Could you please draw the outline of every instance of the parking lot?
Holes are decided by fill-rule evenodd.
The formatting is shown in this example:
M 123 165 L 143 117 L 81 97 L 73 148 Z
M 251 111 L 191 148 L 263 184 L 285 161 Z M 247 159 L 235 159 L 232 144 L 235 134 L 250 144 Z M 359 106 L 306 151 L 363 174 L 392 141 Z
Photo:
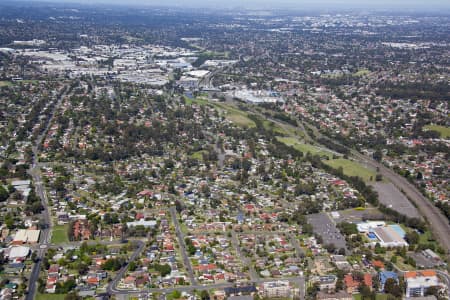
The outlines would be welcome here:
M 386 206 L 393 209 L 402 214 L 407 216 L 412 217 L 420 218 L 419 212 L 416 208 L 408 199 L 405 195 L 404 195 L 391 183 L 375 182 L 373 186 L 379 195 L 379 201 Z
M 335 212 L 335 217 L 333 217 L 336 224 L 343 222 L 354 223 L 358 223 L 362 222 L 366 220 L 378 220 L 383 219 L 384 215 L 375 208 L 366 208 L 363 210 L 359 210 L 351 208 L 352 209 L 343 210 Z
M 322 237 L 324 245 L 329 244 L 334 244 L 337 249 L 344 248 L 348 252 L 346 245 L 345 239 L 330 218 L 326 213 L 320 213 L 318 214 L 314 214 L 307 216 L 308 223 L 311 224 L 315 233 Z

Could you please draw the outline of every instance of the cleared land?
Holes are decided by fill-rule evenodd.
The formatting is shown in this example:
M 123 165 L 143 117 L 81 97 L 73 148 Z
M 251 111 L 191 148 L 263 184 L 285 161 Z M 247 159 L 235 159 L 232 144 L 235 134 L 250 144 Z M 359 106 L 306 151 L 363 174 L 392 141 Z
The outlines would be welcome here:
M 379 197 L 379 201 L 386 206 L 393 209 L 402 214 L 412 217 L 420 218 L 420 214 L 416 208 L 408 199 L 405 195 L 404 195 L 391 183 L 376 182 L 372 185 L 378 193 Z
M 52 232 L 51 243 L 57 244 L 61 243 L 65 243 L 69 242 L 68 235 L 67 236 L 68 225 L 56 225 L 58 226 L 54 226 Z
M 324 161 L 324 163 L 336 169 L 337 169 L 342 166 L 343 172 L 344 174 L 348 176 L 357 176 L 361 178 L 365 181 L 368 182 L 375 179 L 377 173 L 373 170 L 366 168 L 357 162 L 342 158 L 338 158 L 340 159 L 334 159 L 326 161 Z
M 437 125 L 427 125 L 423 127 L 426 129 L 436 131 L 440 133 L 441 134 L 441 138 L 448 139 L 446 138 L 450 138 L 450 127 L 443 126 Z

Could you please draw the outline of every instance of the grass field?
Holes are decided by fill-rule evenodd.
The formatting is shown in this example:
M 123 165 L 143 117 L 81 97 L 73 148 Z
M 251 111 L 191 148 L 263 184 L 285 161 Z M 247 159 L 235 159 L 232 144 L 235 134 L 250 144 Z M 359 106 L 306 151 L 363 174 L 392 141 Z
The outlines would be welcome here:
M 64 243 L 69 242 L 67 234 L 68 226 L 69 225 L 56 225 L 58 226 L 54 226 L 52 231 L 51 242 L 56 244 L 60 243 Z
M 374 181 L 376 174 L 377 173 L 373 170 L 368 169 L 364 167 L 360 164 L 356 162 L 346 159 L 341 158 L 339 159 L 334 159 L 326 161 L 324 161 L 324 163 L 336 169 L 340 167 L 344 168 L 343 169 L 343 173 L 348 176 L 358 176 L 360 177 L 367 182 L 371 180 L 371 176 Z
M 308 144 L 306 144 L 299 142 L 297 138 L 291 137 L 281 137 L 277 136 L 277 140 L 289 146 L 293 146 L 296 149 L 306 154 L 308 152 L 309 152 L 314 155 L 319 154 L 317 155 L 324 156 L 328 156 L 330 159 L 333 156 L 331 152 L 325 150 L 315 146 Z
M 267 130 L 272 130 L 275 134 L 279 134 L 285 136 L 283 135 L 288 135 L 288 133 L 286 130 L 275 123 L 271 121 L 264 120 L 263 123 L 264 128 Z
M 0 81 L 0 87 L 8 86 L 12 85 L 12 83 L 8 81 Z
M 248 117 L 247 113 L 241 111 L 229 105 L 228 105 L 221 103 L 212 103 L 212 105 L 218 109 L 223 111 L 225 113 L 225 117 L 231 121 L 232 122 L 239 126 L 253 128 L 251 127 L 256 127 L 256 124 L 250 119 Z
M 64 300 L 64 299 L 66 295 L 64 294 L 43 294 L 37 293 L 35 299 L 36 300 Z
M 370 71 L 366 69 L 362 69 L 353 74 L 353 76 L 358 76 L 356 77 L 364 76 L 370 74 Z
M 431 232 L 432 231 L 426 230 L 424 233 L 419 235 L 419 244 L 435 244 L 437 247 L 437 243 Z
M 185 97 L 186 104 L 191 104 L 195 103 L 199 105 L 210 105 L 222 112 L 223 112 L 226 118 L 238 126 L 245 127 L 249 127 L 251 128 L 257 125 L 250 119 L 249 119 L 247 114 L 229 105 L 223 103 L 211 102 L 206 99 L 202 98 L 195 98 L 193 99 Z
M 186 104 L 190 105 L 194 103 L 195 103 L 199 105 L 207 105 L 209 103 L 208 100 L 201 98 L 191 98 L 185 97 L 185 100 Z
M 191 157 L 191 158 L 199 160 L 203 160 L 203 153 L 204 153 L 206 152 L 202 150 L 200 151 L 195 152 L 189 156 Z
M 440 133 L 442 138 L 444 138 L 446 139 L 450 137 L 450 127 L 443 126 L 437 125 L 427 125 L 423 128 L 426 129 L 436 131 Z

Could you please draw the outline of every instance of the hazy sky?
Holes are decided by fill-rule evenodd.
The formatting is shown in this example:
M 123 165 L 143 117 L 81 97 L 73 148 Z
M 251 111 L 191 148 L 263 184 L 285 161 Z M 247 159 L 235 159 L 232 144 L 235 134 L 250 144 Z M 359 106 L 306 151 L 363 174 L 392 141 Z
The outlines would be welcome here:
M 441 9 L 446 8 L 450 10 L 450 0 L 44 0 L 42 1 L 81 3 L 92 4 L 96 3 L 107 4 L 118 4 L 147 5 L 191 7 L 226 8 L 240 7 L 269 9 L 270 8 L 295 8 L 299 9 L 306 8 L 336 8 L 340 9 L 363 8 L 388 9 L 410 10 L 415 9 Z

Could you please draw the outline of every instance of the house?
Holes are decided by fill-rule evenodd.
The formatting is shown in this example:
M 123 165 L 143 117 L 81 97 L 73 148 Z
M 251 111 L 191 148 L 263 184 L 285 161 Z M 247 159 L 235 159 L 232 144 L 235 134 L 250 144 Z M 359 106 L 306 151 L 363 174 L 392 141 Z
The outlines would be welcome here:
M 127 276 L 123 281 L 125 289 L 126 288 L 131 289 L 135 289 L 136 287 L 136 278 L 133 276 Z
M 351 275 L 353 274 L 348 274 L 344 276 L 344 283 L 346 287 L 347 292 L 351 294 L 357 292 L 360 285 L 363 284 L 367 286 L 371 289 L 372 287 L 372 276 L 369 274 L 364 274 L 362 278 L 356 278 L 358 277 Z
M 76 220 L 73 225 L 73 236 L 75 240 L 89 240 L 92 236 L 91 232 L 89 228 L 89 224 L 87 220 Z

